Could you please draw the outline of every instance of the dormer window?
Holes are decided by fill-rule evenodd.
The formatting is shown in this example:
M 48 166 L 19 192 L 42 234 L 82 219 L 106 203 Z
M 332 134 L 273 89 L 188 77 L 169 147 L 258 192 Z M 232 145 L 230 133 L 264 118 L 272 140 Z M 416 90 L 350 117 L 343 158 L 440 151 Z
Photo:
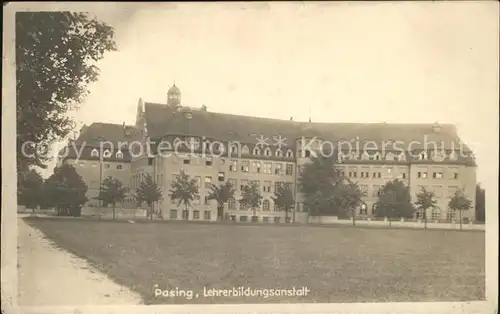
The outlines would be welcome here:
M 365 150 L 362 155 L 362 160 L 371 160 L 370 157 L 371 157 Z
M 457 156 L 455 152 L 456 151 L 451 151 L 449 155 L 449 160 L 453 160 L 453 161 L 457 160 Z
M 91 157 L 99 157 L 99 152 L 98 150 L 94 148 L 91 152 Z
M 271 156 L 271 152 L 270 148 L 266 148 L 264 152 L 264 155 L 267 156 Z
M 116 154 L 116 158 L 121 159 L 123 159 L 123 153 L 120 151 L 119 150 Z
M 257 147 L 256 146 L 253 150 L 253 155 L 260 155 L 261 153 L 260 149 Z
M 279 149 L 277 149 L 275 153 L 275 156 L 280 157 L 284 156 L 283 155 L 282 151 Z
M 249 155 L 249 149 L 245 144 L 242 148 L 242 154 L 245 155 Z
M 287 152 L 287 157 L 289 158 L 293 158 L 293 154 L 292 150 L 289 149 Z
M 420 160 L 427 160 L 427 153 L 424 151 L 425 152 L 421 152 L 419 156 Z
M 111 152 L 110 151 L 106 149 L 103 154 L 103 157 L 109 158 L 111 156 Z

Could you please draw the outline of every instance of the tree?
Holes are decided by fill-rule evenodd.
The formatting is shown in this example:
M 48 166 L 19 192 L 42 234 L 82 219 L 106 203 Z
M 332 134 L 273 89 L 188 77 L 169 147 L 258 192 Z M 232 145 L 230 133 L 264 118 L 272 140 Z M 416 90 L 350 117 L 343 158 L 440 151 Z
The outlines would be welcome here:
M 274 200 L 273 201 L 277 206 L 285 211 L 285 222 L 289 222 L 289 218 L 288 215 L 289 211 L 293 208 L 295 202 L 293 192 L 289 185 L 287 184 L 280 184 L 282 185 L 278 185 L 274 193 L 274 196 L 270 197 Z
M 259 208 L 261 204 L 262 200 L 263 197 L 261 196 L 260 191 L 259 185 L 255 182 L 251 182 L 251 183 L 243 187 L 242 191 L 241 192 L 241 198 L 239 201 L 241 207 L 246 208 L 252 209 L 253 213 L 253 217 L 256 217 L 256 208 Z
M 50 202 L 50 206 L 57 208 L 57 215 L 74 216 L 81 216 L 81 207 L 89 200 L 86 196 L 87 190 L 87 186 L 81 177 L 73 166 L 68 164 L 63 164 L 63 165 L 54 169 L 54 173 L 47 179 L 45 192 Z
M 354 227 L 355 225 L 356 208 L 362 203 L 362 197 L 367 195 L 363 192 L 360 188 L 358 184 L 349 180 L 347 180 L 342 182 L 338 182 L 335 186 L 334 192 L 335 202 L 342 210 L 346 210 L 351 212 L 352 221 Z
M 61 12 L 17 12 L 15 20 L 16 74 L 17 136 L 17 164 L 19 172 L 26 172 L 30 165 L 36 165 L 44 168 L 50 159 L 42 147 L 48 147 L 55 141 L 65 138 L 76 124 L 66 113 L 77 108 L 88 93 L 86 85 L 97 80 L 99 71 L 95 63 L 102 59 L 106 51 L 116 50 L 113 27 L 90 17 L 85 13 Z
M 335 169 L 335 160 L 330 157 L 317 156 L 312 158 L 311 162 L 305 165 L 299 179 L 299 189 L 304 197 L 304 204 L 309 209 L 309 213 L 312 214 L 323 215 L 321 214 L 331 215 L 336 214 L 336 209 L 333 201 L 335 197 L 334 193 L 335 185 L 341 179 Z
M 409 218 L 413 216 L 414 208 L 411 199 L 410 193 L 408 187 L 401 181 L 397 179 L 387 182 L 379 191 L 379 196 L 375 206 L 377 209 L 375 213 L 375 217 L 387 217 L 389 220 L 389 224 L 391 227 L 391 219 L 396 217 L 403 218 Z
M 43 188 L 44 182 L 41 176 L 36 170 L 32 169 L 23 178 L 19 185 L 18 196 L 18 203 L 25 206 L 26 208 L 30 209 L 34 212 L 37 207 L 43 203 Z
M 480 184 L 477 184 L 476 189 L 476 201 L 475 208 L 476 220 L 479 221 L 484 222 L 485 220 L 485 189 L 481 188 Z
M 426 230 L 427 226 L 427 211 L 429 208 L 433 209 L 437 208 L 437 202 L 435 198 L 435 194 L 431 191 L 427 191 L 425 187 L 421 187 L 421 188 L 420 192 L 416 195 L 417 199 L 415 203 L 417 210 L 422 211 L 423 213 L 424 223 L 424 227 Z
M 224 204 L 228 202 L 228 200 L 234 197 L 234 189 L 230 182 L 227 181 L 219 186 L 211 184 L 211 190 L 208 196 L 208 200 L 217 200 L 218 215 L 217 213 L 218 220 L 222 220 L 224 207 Z
M 153 221 L 153 210 L 152 205 L 162 199 L 162 194 L 161 190 L 158 186 L 154 181 L 150 174 L 145 174 L 145 180 L 141 181 L 140 186 L 136 189 L 136 193 L 135 198 L 139 207 L 144 203 L 146 203 L 148 207 L 147 210 L 147 216 Z
M 126 196 L 128 189 L 124 187 L 120 180 L 111 177 L 107 177 L 102 183 L 99 194 L 97 199 L 102 201 L 105 206 L 111 203 L 113 210 L 113 220 L 115 219 L 116 203 L 122 203 Z
M 462 211 L 465 210 L 472 208 L 472 201 L 464 194 L 463 190 L 458 190 L 450 200 L 448 204 L 448 208 L 449 208 L 456 212 L 457 211 L 459 212 L 460 228 L 461 230 L 462 228 Z
M 172 184 L 170 189 L 171 195 L 171 199 L 178 202 L 177 206 L 183 203 L 185 206 L 185 220 L 189 220 L 189 210 L 188 208 L 191 204 L 195 197 L 199 195 L 199 190 L 198 183 L 195 179 L 191 179 L 188 174 L 182 171 L 180 174 Z

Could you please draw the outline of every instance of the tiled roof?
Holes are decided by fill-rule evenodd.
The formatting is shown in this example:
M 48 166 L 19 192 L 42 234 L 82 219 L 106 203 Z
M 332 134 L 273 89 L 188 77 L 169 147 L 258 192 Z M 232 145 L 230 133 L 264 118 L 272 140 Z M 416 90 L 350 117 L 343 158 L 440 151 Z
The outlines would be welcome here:
M 115 147 L 117 147 L 119 142 L 126 142 L 131 140 L 132 130 L 133 132 L 136 127 L 117 124 L 95 122 L 89 126 L 83 128 L 79 136 L 75 142 L 76 146 L 81 146 L 84 142 L 86 147 L 100 147 L 99 144 L 104 141 L 112 142 Z
M 199 110 L 191 110 L 184 108 L 178 111 L 163 104 L 151 103 L 145 103 L 144 111 L 149 137 L 156 139 L 161 138 L 167 135 L 182 135 L 203 136 L 221 141 L 239 141 L 243 143 L 256 143 L 256 138 L 262 135 L 272 139 L 273 136 L 279 136 L 286 137 L 288 146 L 294 146 L 294 141 L 303 137 L 312 137 L 316 136 L 322 139 L 335 142 L 341 140 L 355 140 L 359 142 L 362 148 L 367 141 L 372 141 L 381 146 L 384 141 L 397 141 L 406 145 L 413 141 L 412 149 L 422 149 L 425 141 L 442 143 L 444 149 L 454 148 L 459 149 L 459 138 L 454 125 L 446 124 L 439 124 L 440 131 L 436 132 L 433 124 L 401 124 L 379 123 L 328 123 L 302 122 L 210 112 Z M 464 144 L 464 151 L 471 152 Z M 190 119 L 186 115 L 186 111 L 190 111 Z M 385 149 L 391 149 L 387 145 Z

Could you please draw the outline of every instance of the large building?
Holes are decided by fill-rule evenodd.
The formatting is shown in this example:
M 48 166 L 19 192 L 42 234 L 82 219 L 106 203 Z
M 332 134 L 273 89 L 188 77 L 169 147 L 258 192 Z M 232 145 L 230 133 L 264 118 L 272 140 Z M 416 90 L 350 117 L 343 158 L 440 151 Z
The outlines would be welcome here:
M 124 206 L 135 206 L 131 195 L 146 175 L 151 174 L 163 191 L 164 200 L 156 205 L 156 211 L 165 219 L 183 219 L 183 204 L 179 207 L 169 199 L 169 189 L 173 180 L 183 171 L 197 179 L 201 193 L 189 212 L 189 220 L 217 220 L 217 204 L 207 199 L 210 185 L 230 181 L 236 189 L 235 199 L 229 201 L 224 210 L 226 218 L 242 221 L 249 220 L 254 213 L 245 208 L 239 208 L 238 200 L 242 186 L 254 181 L 260 185 L 263 198 L 262 207 L 256 211 L 261 221 L 272 221 L 285 215 L 275 207 L 271 198 L 278 184 L 290 184 L 295 194 L 296 205 L 292 216 L 295 222 L 307 222 L 307 212 L 297 188 L 298 177 L 303 167 L 315 153 L 329 147 L 340 148 L 334 155 L 339 160 L 338 171 L 358 183 L 367 194 L 357 212 L 358 217 L 369 217 L 373 215 L 379 189 L 388 181 L 399 178 L 409 186 L 413 201 L 421 186 L 435 192 L 439 208 L 429 210 L 427 217 L 433 220 L 455 220 L 454 213 L 447 208 L 448 201 L 457 189 L 462 189 L 475 205 L 476 169 L 474 157 L 468 147 L 462 144 L 453 125 L 432 124 L 344 123 L 316 123 L 262 118 L 210 112 L 205 106 L 194 108 L 181 105 L 181 92 L 175 84 L 168 91 L 166 104 L 150 103 L 139 100 L 135 126 L 95 123 L 84 129 L 75 143 L 78 149 L 85 146 L 78 161 L 75 154 L 69 154 L 63 161 L 75 164 L 89 186 L 89 194 L 95 194 L 103 177 L 110 175 L 119 178 L 133 191 Z M 474 209 L 463 212 L 464 219 L 474 220 Z M 103 145 L 104 151 L 99 146 L 104 140 L 108 142 Z M 422 212 L 416 214 L 417 218 L 422 217 Z

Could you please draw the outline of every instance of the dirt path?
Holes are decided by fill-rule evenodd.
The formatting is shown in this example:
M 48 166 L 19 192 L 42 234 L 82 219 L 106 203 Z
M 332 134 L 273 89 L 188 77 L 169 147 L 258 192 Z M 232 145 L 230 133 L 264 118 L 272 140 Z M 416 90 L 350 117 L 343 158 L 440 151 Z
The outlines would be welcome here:
M 40 231 L 30 226 L 21 219 L 18 219 L 18 305 L 23 306 L 40 306 L 105 305 L 141 304 L 142 300 L 139 295 L 113 282 L 105 275 L 94 269 L 84 260 L 56 247 L 52 242 L 45 238 Z

